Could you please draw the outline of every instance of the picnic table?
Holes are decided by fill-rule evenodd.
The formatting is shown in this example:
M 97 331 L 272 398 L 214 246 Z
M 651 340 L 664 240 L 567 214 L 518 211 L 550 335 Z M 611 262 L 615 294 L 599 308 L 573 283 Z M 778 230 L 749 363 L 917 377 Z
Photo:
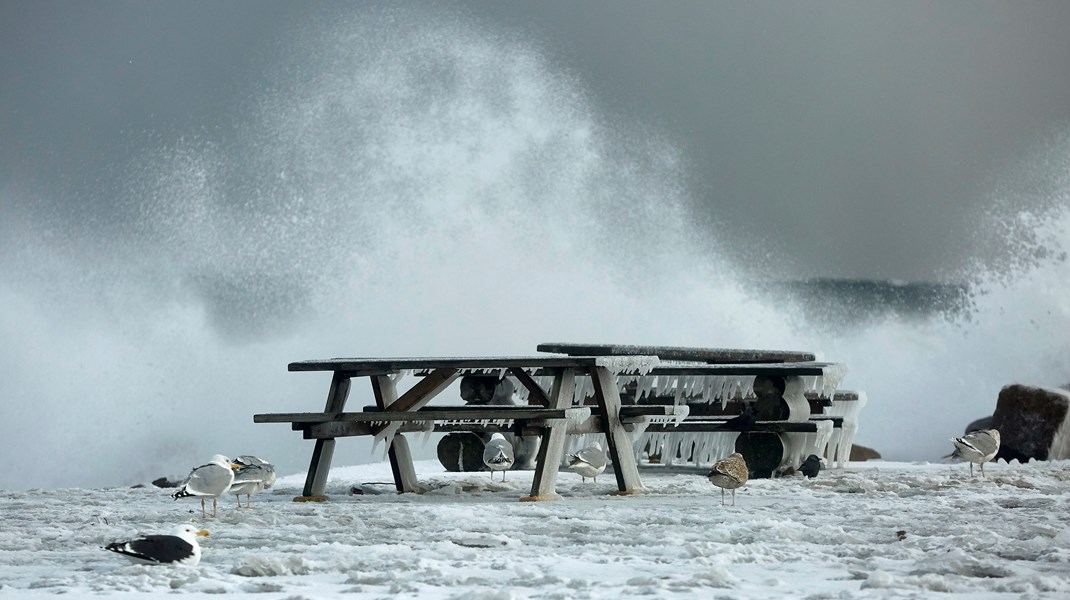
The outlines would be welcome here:
M 567 435 L 603 434 L 620 495 L 643 491 L 634 443 L 649 430 L 656 432 L 729 429 L 724 423 L 688 418 L 690 408 L 685 402 L 625 404 L 646 394 L 667 394 L 676 399 L 699 397 L 726 402 L 750 394 L 755 382 L 764 377 L 781 378 L 818 396 L 828 396 L 842 377 L 842 365 L 805 360 L 813 355 L 767 351 L 719 350 L 715 361 L 707 354 L 705 362 L 664 360 L 655 355 L 610 352 L 600 355 L 489 357 L 343 358 L 294 362 L 287 367 L 293 372 L 328 372 L 333 374 L 324 411 L 255 414 L 255 423 L 288 423 L 315 444 L 302 495 L 296 500 L 321 500 L 323 496 L 337 438 L 353 436 L 371 436 L 386 446 L 398 492 L 416 491 L 419 486 L 405 433 L 460 431 L 511 431 L 521 436 L 533 436 L 540 439 L 529 501 L 556 498 L 556 474 L 564 459 Z M 528 405 L 429 405 L 462 375 L 515 379 Z M 809 401 L 791 403 L 786 418 L 752 424 L 754 431 L 821 433 L 833 424 L 811 422 Z M 352 380 L 367 377 L 376 403 L 358 411 L 345 411 Z M 693 356 L 696 349 L 661 349 L 666 356 Z M 407 375 L 412 375 L 412 384 L 401 393 L 399 386 Z M 728 356 L 756 361 L 746 363 L 728 362 Z

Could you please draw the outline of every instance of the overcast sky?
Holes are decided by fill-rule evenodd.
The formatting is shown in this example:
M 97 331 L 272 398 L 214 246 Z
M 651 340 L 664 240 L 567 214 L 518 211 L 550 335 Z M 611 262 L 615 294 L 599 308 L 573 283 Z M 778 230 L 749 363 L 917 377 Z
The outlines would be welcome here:
M 552 64 L 575 75 L 607 120 L 635 120 L 662 133 L 684 153 L 697 212 L 716 218 L 732 247 L 764 248 L 805 275 L 929 279 L 960 264 L 972 247 L 976 214 L 991 202 L 994 181 L 1050 138 L 1070 128 L 1070 2 L 892 1 L 884 2 L 484 2 L 449 5 L 445 12 L 531 38 Z M 225 132 L 231 119 L 252 101 L 287 29 L 339 10 L 358 11 L 362 6 L 279 2 L 65 2 L 6 0 L 0 4 L 0 190 L 35 190 L 61 204 L 73 197 L 54 190 L 107 184 L 115 166 L 140 150 L 130 136 L 144 136 L 146 144 L 207 129 Z M 97 195 L 92 210 L 108 212 L 106 195 Z

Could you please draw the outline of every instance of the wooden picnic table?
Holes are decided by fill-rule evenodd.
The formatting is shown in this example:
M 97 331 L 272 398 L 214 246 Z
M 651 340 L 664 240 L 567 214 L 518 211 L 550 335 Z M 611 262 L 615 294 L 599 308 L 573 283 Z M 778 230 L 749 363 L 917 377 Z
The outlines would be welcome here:
M 741 391 L 758 377 L 779 377 L 791 381 L 808 380 L 821 391 L 842 376 L 842 365 L 809 361 L 740 363 L 662 362 L 657 356 L 620 353 L 596 356 L 574 356 L 342 358 L 293 362 L 289 371 L 333 373 L 324 411 L 254 414 L 256 423 L 288 423 L 316 442 L 301 499 L 322 499 L 337 437 L 372 436 L 385 443 L 398 492 L 417 491 L 418 484 L 405 432 L 511 430 L 521 435 L 538 435 L 540 440 L 531 493 L 525 500 L 556 498 L 556 475 L 564 456 L 566 435 L 581 433 L 604 433 L 619 493 L 628 494 L 642 490 L 633 444 L 648 424 L 685 423 L 687 405 L 621 406 L 621 388 L 659 381 L 657 390 L 675 389 L 676 396 L 702 389 L 725 402 L 724 394 Z M 516 379 L 526 393 L 529 405 L 428 406 L 433 399 L 463 375 Z M 352 378 L 368 377 L 377 404 L 358 412 L 345 412 Z M 803 399 L 803 406 L 793 406 L 786 420 L 794 425 L 758 424 L 758 431 L 817 431 L 818 424 L 808 423 L 810 405 Z M 724 424 L 694 421 L 681 431 L 702 427 L 724 430 Z M 399 393 L 398 384 L 406 373 L 416 380 L 406 391 Z M 584 399 L 593 396 L 594 404 L 584 407 Z M 756 357 L 753 350 L 738 356 Z M 772 358 L 773 352 L 757 358 Z
M 470 407 L 466 419 L 537 420 L 544 423 L 531 492 L 526 501 L 556 498 L 555 486 L 558 469 L 562 460 L 570 418 L 583 417 L 572 407 L 576 377 L 589 377 L 595 393 L 597 414 L 607 440 L 607 452 L 614 464 L 619 493 L 632 493 L 642 490 L 631 440 L 621 421 L 617 376 L 623 373 L 642 374 L 657 365 L 659 359 L 649 356 L 623 356 L 554 357 L 544 356 L 508 357 L 343 358 L 294 362 L 289 365 L 289 371 L 325 371 L 333 374 L 323 413 L 282 413 L 254 415 L 254 423 L 290 422 L 294 428 L 318 433 L 302 496 L 297 499 L 322 499 L 337 437 L 352 435 L 372 435 L 385 441 L 398 492 L 416 491 L 418 482 L 408 444 L 402 430 L 415 422 L 457 419 L 459 407 L 437 414 L 420 411 L 463 374 L 513 376 L 527 389 L 530 406 Z M 367 377 L 371 383 L 377 411 L 344 412 L 352 378 Z M 400 394 L 396 385 L 406 371 L 420 378 L 406 391 Z M 552 377 L 550 390 L 543 389 L 533 377 Z

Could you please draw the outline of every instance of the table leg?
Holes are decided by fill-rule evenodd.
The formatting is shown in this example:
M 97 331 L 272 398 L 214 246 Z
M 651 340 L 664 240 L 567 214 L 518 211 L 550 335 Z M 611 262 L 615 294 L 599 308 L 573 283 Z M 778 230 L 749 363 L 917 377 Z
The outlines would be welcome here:
M 418 490 L 418 482 L 410 450 L 406 438 L 400 434 L 396 434 L 389 443 L 388 454 L 396 488 L 399 493 L 414 492 Z M 398 399 L 395 382 L 388 376 L 377 376 L 372 378 L 374 394 L 379 408 L 385 410 Z
M 551 422 L 544 431 L 539 449 L 536 468 L 530 496 L 521 499 L 521 501 L 534 501 L 549 500 L 558 498 L 555 487 L 558 472 L 562 461 L 569 423 L 565 420 L 557 420 Z M 575 374 L 573 370 L 567 369 L 559 373 L 555 378 L 549 401 L 552 408 L 563 409 L 571 406 L 575 382 Z
M 324 494 L 327 478 L 331 465 L 335 443 L 335 439 L 323 439 L 316 442 L 305 484 L 301 496 L 294 498 L 295 501 L 321 501 L 326 499 Z M 330 413 L 343 412 L 347 400 L 350 388 L 350 378 L 335 372 L 329 391 L 324 411 Z
M 604 367 L 596 367 L 592 373 L 593 386 L 600 411 L 608 446 L 608 452 L 613 464 L 619 494 L 631 494 L 644 491 L 640 480 L 631 437 L 622 424 L 619 417 L 621 403 L 615 375 Z

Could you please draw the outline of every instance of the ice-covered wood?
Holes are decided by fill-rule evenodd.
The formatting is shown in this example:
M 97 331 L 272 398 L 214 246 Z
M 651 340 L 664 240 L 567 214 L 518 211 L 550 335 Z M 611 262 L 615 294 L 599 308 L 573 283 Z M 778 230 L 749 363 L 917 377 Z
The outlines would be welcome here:
M 619 493 L 626 494 L 636 493 L 644 489 L 641 483 L 634 454 L 633 440 L 620 421 L 620 399 L 615 374 L 605 367 L 597 367 L 591 377 L 594 382 L 595 397 L 599 407 L 607 442 L 607 454 L 615 466 L 614 471 Z
M 864 408 L 868 400 L 864 392 L 845 391 L 836 393 L 832 399 L 832 405 L 825 410 L 824 416 L 838 417 L 842 419 L 841 426 L 834 428 L 830 436 L 827 450 L 825 455 L 833 466 L 841 468 L 846 466 L 850 458 L 850 454 L 854 439 L 857 432 L 860 411 Z
M 629 355 L 652 355 L 664 360 L 689 361 L 714 364 L 721 363 L 747 363 L 815 361 L 815 355 L 809 352 L 770 350 L 665 346 L 561 343 L 542 343 L 537 346 L 537 351 L 542 352 L 580 356 L 610 355 L 614 356 Z
M 417 371 L 447 368 L 460 370 L 465 374 L 502 375 L 504 371 L 512 368 L 531 369 L 533 375 L 542 369 L 567 368 L 587 368 L 603 366 L 616 373 L 642 370 L 658 364 L 657 356 L 601 357 L 597 356 L 561 357 L 537 355 L 532 356 L 474 357 L 404 357 L 382 358 L 342 358 L 299 361 L 288 364 L 289 371 L 338 371 L 351 376 L 379 375 L 409 370 Z

